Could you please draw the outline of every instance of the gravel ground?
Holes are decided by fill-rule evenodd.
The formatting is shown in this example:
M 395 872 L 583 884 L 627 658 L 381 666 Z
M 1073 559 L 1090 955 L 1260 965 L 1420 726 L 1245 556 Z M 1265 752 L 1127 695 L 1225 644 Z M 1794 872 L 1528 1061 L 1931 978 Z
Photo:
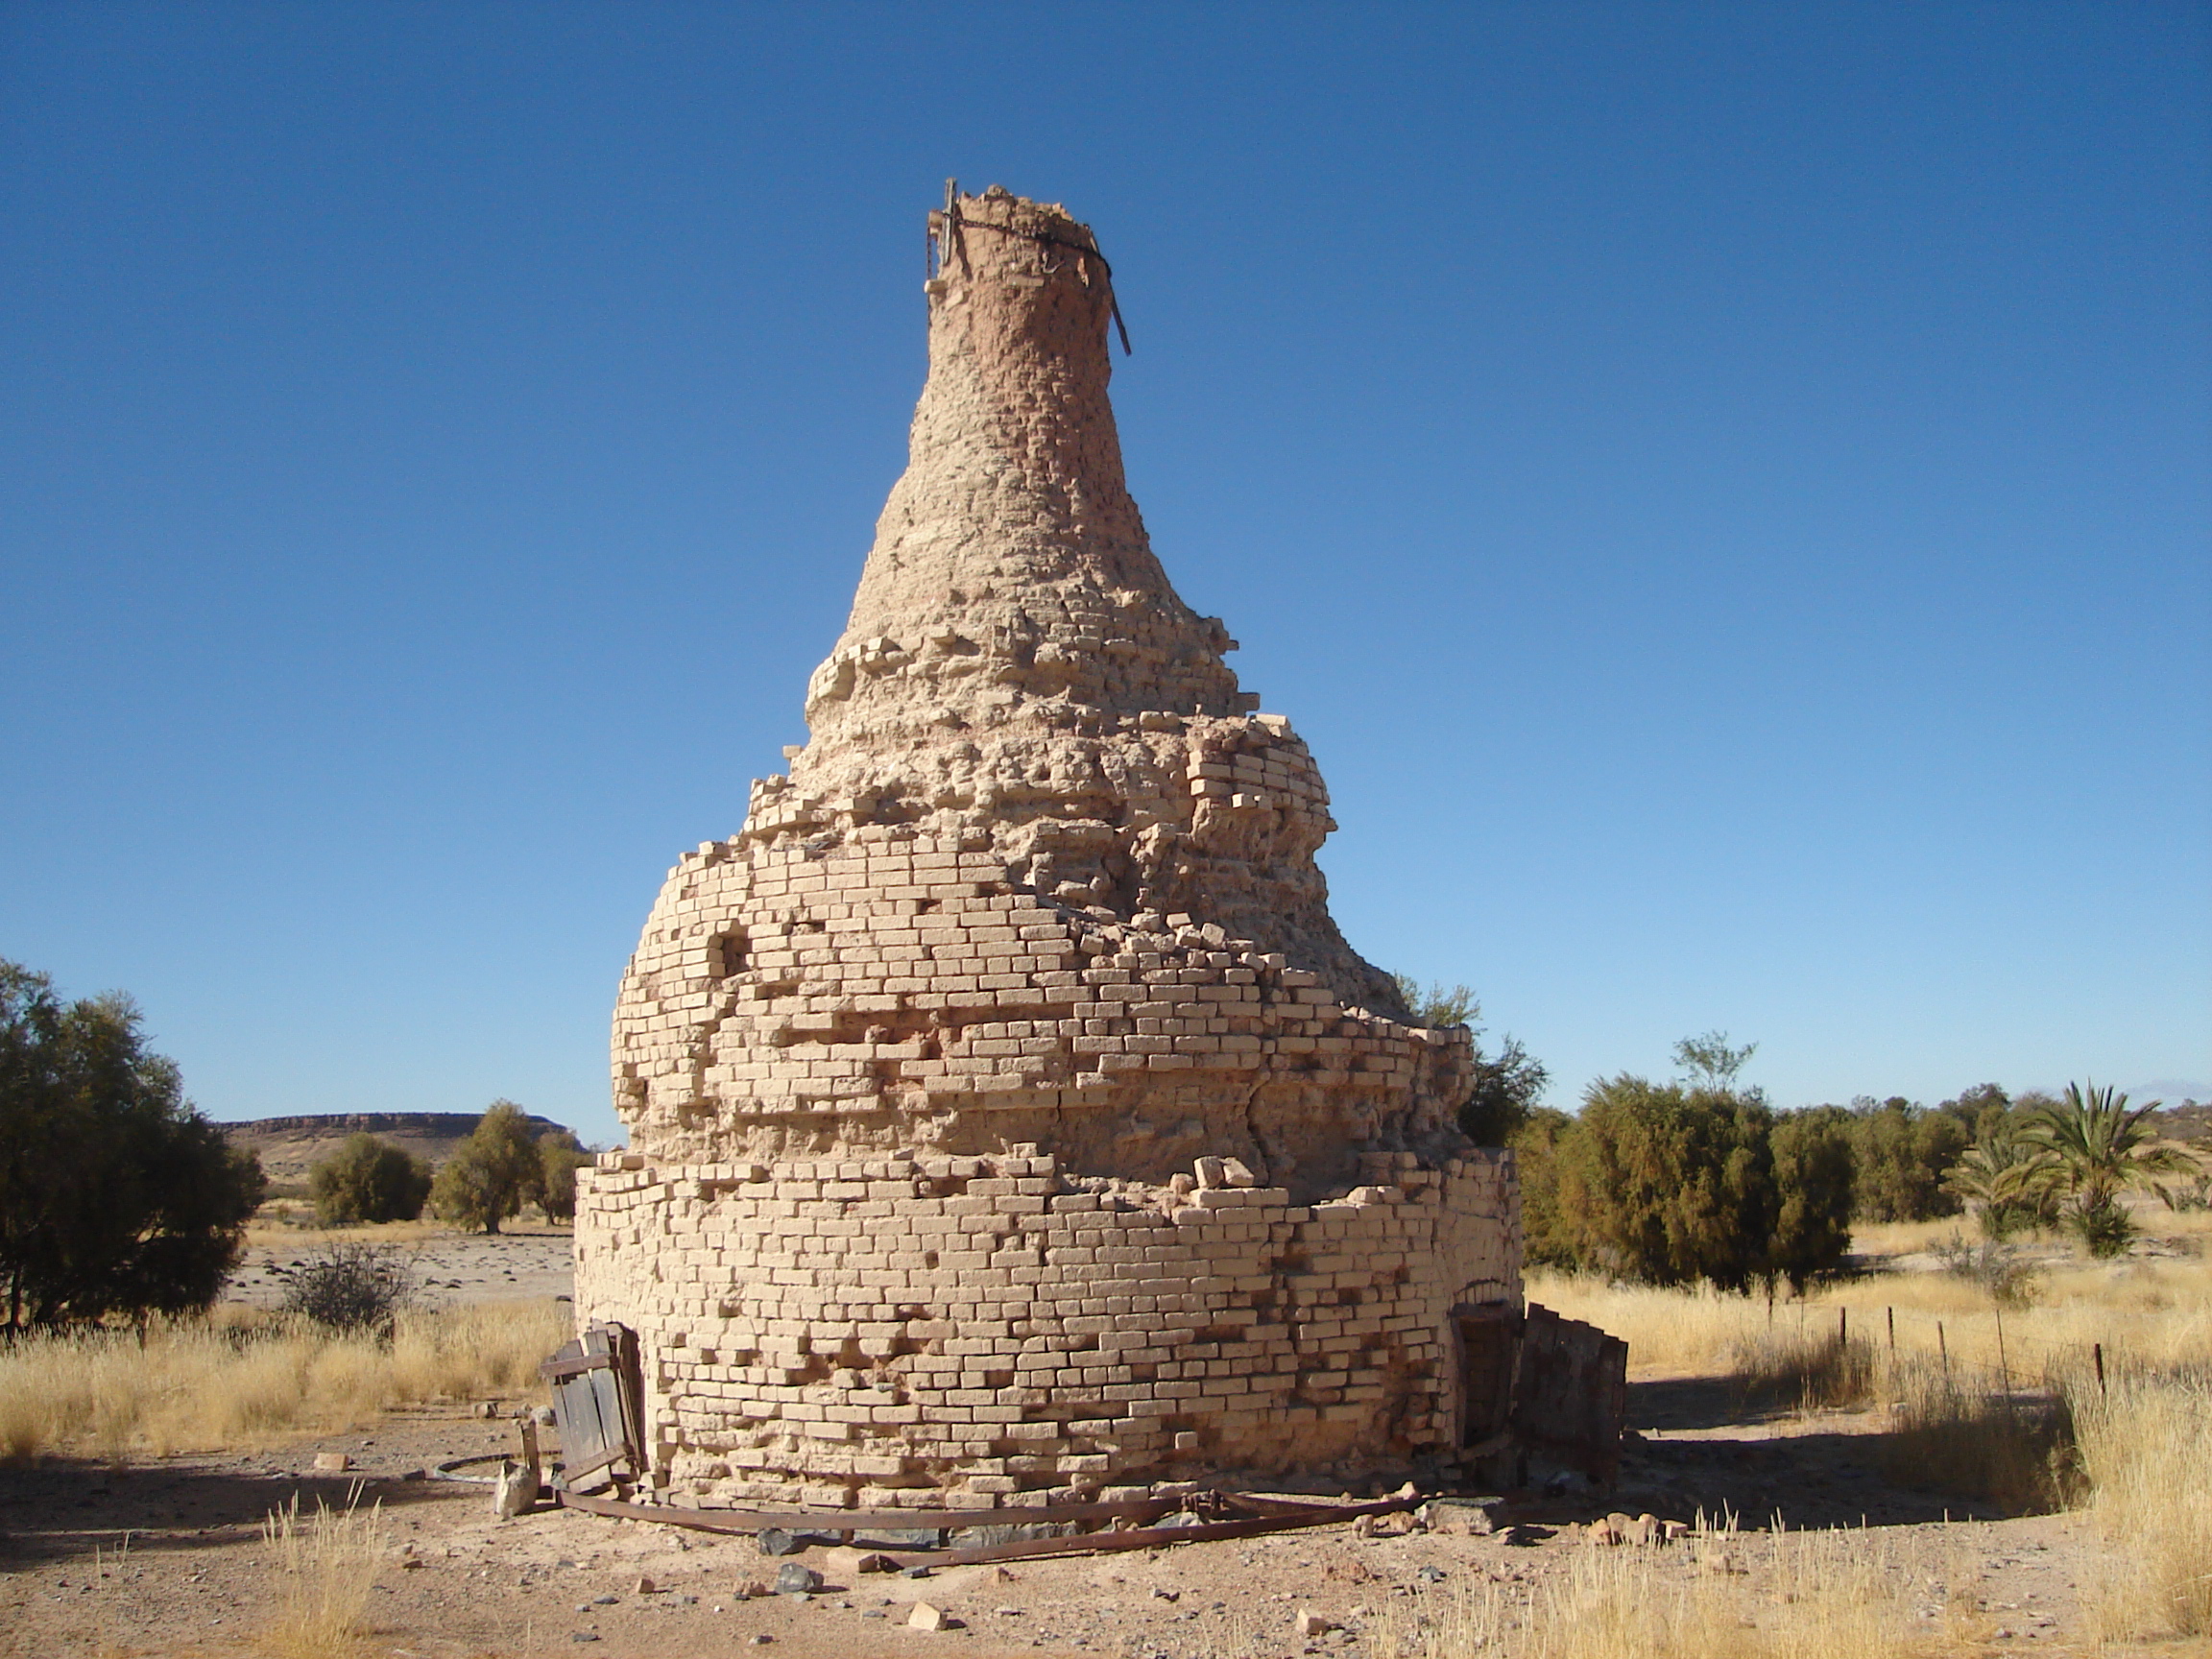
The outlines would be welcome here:
M 350 1237 L 361 1242 L 378 1244 L 409 1260 L 426 1292 L 435 1302 L 470 1303 L 571 1296 L 573 1285 L 572 1236 L 568 1231 L 539 1228 L 491 1235 L 444 1234 L 388 1242 L 371 1229 Z M 318 1246 L 313 1241 L 254 1242 L 226 1286 L 224 1301 L 261 1308 L 275 1308 L 283 1302 L 287 1272 L 307 1261 Z
M 379 1503 L 396 1553 L 373 1594 L 373 1653 L 403 1659 L 519 1659 L 585 1651 L 628 1659 L 698 1659 L 758 1647 L 821 1659 L 880 1654 L 1081 1654 L 1131 1659 L 1370 1654 L 1368 1633 L 1390 1601 L 1414 1619 L 1463 1591 L 1524 1586 L 1568 1571 L 1580 1551 L 1567 1503 L 1513 1534 L 1358 1537 L 1347 1527 L 1103 1556 L 949 1570 L 925 1579 L 857 1574 L 858 1551 L 816 1547 L 798 1558 L 825 1575 L 825 1592 L 810 1599 L 744 1597 L 745 1584 L 775 1575 L 752 1543 L 549 1509 L 508 1523 L 490 1518 L 488 1489 L 421 1478 L 436 1462 L 512 1447 L 514 1425 L 470 1418 L 460 1408 L 390 1417 L 374 1433 L 326 1437 L 255 1455 L 165 1458 L 116 1470 L 63 1460 L 0 1471 L 0 1654 L 249 1654 L 275 1603 L 263 1517 L 293 1498 L 342 1505 L 357 1480 L 363 1503 Z M 1777 1507 L 1794 1527 L 1869 1520 L 1896 1573 L 1909 1575 L 1935 1651 L 2075 1651 L 2074 1584 L 2090 1560 L 2081 1524 L 2064 1517 L 1964 1522 L 1962 1505 L 1882 1487 L 1862 1467 L 1874 1439 L 1864 1416 L 1730 1425 L 1696 1423 L 1724 1393 L 1687 1383 L 1637 1385 L 1641 1418 L 1676 1418 L 1630 1457 L 1623 1487 L 1598 1507 L 1730 1507 L 1748 1519 Z M 918 1599 L 951 1615 L 957 1627 L 926 1634 L 903 1623 Z M 1746 1584 L 1757 1585 L 1768 1546 L 1754 1536 L 1739 1551 Z M 1341 1627 L 1311 1640 L 1294 1633 L 1293 1618 L 1309 1607 Z M 314 1455 L 340 1450 L 355 1460 L 356 1474 L 314 1476 Z M 1660 1570 L 1688 1576 L 1700 1570 L 1677 1548 Z
M 1632 1383 L 1630 1419 L 1643 1431 L 1625 1458 L 1620 1489 L 1597 1503 L 1560 1499 L 1510 1533 L 1358 1537 L 1349 1527 L 1101 1556 L 948 1570 L 923 1579 L 857 1573 L 858 1551 L 815 1547 L 798 1558 L 825 1575 L 825 1591 L 811 1599 L 743 1594 L 776 1574 L 751 1542 L 549 1509 L 508 1523 L 490 1517 L 488 1489 L 426 1478 L 436 1463 L 513 1448 L 515 1425 L 451 1409 L 395 1413 L 375 1430 L 233 1455 L 182 1455 L 112 1468 L 64 1458 L 0 1470 L 0 1655 L 245 1655 L 274 1616 L 276 1582 L 261 1527 L 286 1502 L 379 1504 L 394 1552 L 373 1594 L 371 1654 L 405 1659 L 522 1659 L 587 1652 L 623 1659 L 701 1659 L 761 1647 L 807 1659 L 946 1652 L 979 1658 L 1046 1652 L 1133 1659 L 1280 1659 L 1373 1654 L 1370 1633 L 1392 1603 L 1410 1622 L 1441 1614 L 1464 1592 L 1514 1594 L 1570 1570 L 1582 1551 L 1574 1524 L 1606 1508 L 1680 1519 L 1726 1512 L 1756 1527 L 1778 1514 L 1791 1528 L 1864 1526 L 1895 1574 L 1907 1575 L 1931 1652 L 2080 1651 L 2076 1585 L 2094 1570 L 2093 1544 L 2078 1519 L 1978 1516 L 1972 1503 L 1893 1486 L 1880 1471 L 1881 1417 L 1863 1412 L 1746 1414 L 1719 1380 L 1684 1378 Z M 491 1238 L 437 1234 L 401 1243 L 432 1295 L 458 1303 L 569 1294 L 570 1236 L 542 1229 Z M 313 1246 L 257 1247 L 233 1279 L 230 1299 L 266 1307 L 281 1299 L 284 1272 Z M 1747 1586 L 1758 1586 L 1771 1547 L 1755 1534 L 1735 1550 Z M 912 1603 L 926 1600 L 955 1623 L 933 1634 L 906 1627 Z M 1315 1638 L 1297 1635 L 1293 1620 L 1309 1608 L 1337 1627 Z M 353 1460 L 346 1476 L 315 1475 L 316 1454 L 338 1452 Z M 1701 1571 L 1680 1548 L 1661 1559 L 1662 1575 Z

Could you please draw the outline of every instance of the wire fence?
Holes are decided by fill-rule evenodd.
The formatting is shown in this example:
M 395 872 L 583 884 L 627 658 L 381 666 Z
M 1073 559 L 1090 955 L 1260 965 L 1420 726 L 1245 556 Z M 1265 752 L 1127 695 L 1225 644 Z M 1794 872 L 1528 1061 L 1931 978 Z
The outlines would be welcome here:
M 1935 1314 L 1916 1309 L 1819 1306 L 1800 1301 L 1790 1313 L 1768 1307 L 1768 1330 L 1793 1325 L 1800 1339 L 1824 1340 L 1838 1348 L 1862 1343 L 1895 1367 L 1910 1365 L 1927 1366 L 1954 1390 L 1998 1398 L 2092 1390 L 2103 1396 L 2121 1383 L 2148 1381 L 2187 1382 L 2212 1387 L 2212 1359 L 2153 1359 L 2125 1344 L 2099 1338 L 2054 1338 L 2021 1329 L 2023 1309 L 2008 1317 L 2004 1304 L 1996 1301 L 1985 1313 Z

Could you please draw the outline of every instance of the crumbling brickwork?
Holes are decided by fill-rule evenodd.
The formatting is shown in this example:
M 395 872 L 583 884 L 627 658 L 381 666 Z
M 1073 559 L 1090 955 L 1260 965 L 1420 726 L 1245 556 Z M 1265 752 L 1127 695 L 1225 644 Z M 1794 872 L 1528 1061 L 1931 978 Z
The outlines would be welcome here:
M 1467 1032 L 1415 1028 L 1387 978 L 1350 950 L 1331 920 L 1314 854 L 1334 825 L 1315 763 L 1283 717 L 1259 713 L 1221 658 L 1234 642 L 1174 595 L 1126 490 L 1107 392 L 1111 276 L 1089 231 L 1057 208 L 989 191 L 933 218 L 942 267 L 928 284 L 930 373 L 845 634 L 807 687 L 808 742 L 755 789 L 740 833 L 687 854 L 671 873 L 624 977 L 613 1026 L 614 1094 L 632 1142 L 579 1183 L 578 1315 L 621 1320 L 641 1336 L 655 1478 L 685 1500 L 1006 1505 L 1223 1471 L 1405 1466 L 1455 1449 L 1454 1309 L 1519 1301 L 1518 1204 L 1509 1156 L 1469 1147 L 1452 1124 L 1471 1076 Z

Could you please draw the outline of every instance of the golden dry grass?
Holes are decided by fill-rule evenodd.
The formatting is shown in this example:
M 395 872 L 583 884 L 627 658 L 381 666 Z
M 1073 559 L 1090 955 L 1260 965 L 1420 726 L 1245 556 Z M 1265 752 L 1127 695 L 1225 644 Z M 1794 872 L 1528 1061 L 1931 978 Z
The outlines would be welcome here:
M 1883 1363 L 1877 1348 L 1863 1337 L 1824 1323 L 1815 1328 L 1787 1323 L 1737 1343 L 1732 1350 L 1730 1370 L 1739 1399 L 1748 1404 L 1780 1405 L 1808 1410 L 1862 1406 L 1876 1396 Z
M 1880 1442 L 1880 1462 L 1888 1478 L 1902 1487 L 1981 1499 L 2013 1514 L 2046 1511 L 2063 1504 L 2082 1490 L 2073 1453 L 2072 1395 L 2064 1386 L 2009 1394 L 1961 1384 L 1923 1358 L 1908 1357 L 1884 1364 L 1881 1388 L 1892 1401 L 1887 1431 Z
M 285 1508 L 271 1512 L 263 1528 L 276 1572 L 276 1613 L 261 1634 L 261 1645 L 277 1659 L 336 1659 L 361 1650 L 368 1632 L 366 1617 L 375 1576 L 387 1548 L 379 1506 L 362 1511 L 352 1503 L 342 1512 L 321 1505 L 303 1522 L 296 1494 Z
M 1915 1584 L 1880 1537 L 1870 1531 L 1737 1533 L 1731 1528 L 1702 1528 L 1681 1546 L 1581 1551 L 1564 1575 L 1531 1584 L 1489 1582 L 1408 1603 L 1385 1603 L 1371 1646 L 1374 1653 L 1414 1659 L 1893 1659 L 1938 1650 L 1928 1625 L 1917 1618 Z
M 520 1393 L 537 1385 L 536 1365 L 571 1334 L 568 1307 L 549 1299 L 402 1313 L 389 1348 L 367 1336 L 334 1336 L 284 1318 L 230 1309 L 221 1317 L 153 1326 L 142 1343 L 132 1332 L 100 1332 L 26 1337 L 0 1351 L 0 1458 L 16 1460 L 46 1453 L 76 1453 L 119 1462 L 131 1456 L 267 1444 L 289 1435 L 364 1427 L 390 1407 Z
M 2077 1391 L 2075 1412 L 2081 1476 L 2090 1488 L 2089 1513 L 2099 1536 L 2101 1559 L 2082 1586 L 2082 1604 L 2092 1630 L 2103 1642 L 2212 1635 L 2212 1386 L 2204 1380 L 2128 1376 L 2098 1391 L 2093 1385 Z
M 1710 1290 L 1665 1290 L 1542 1270 L 1528 1275 L 1529 1298 L 1627 1339 L 1632 1376 L 1650 1377 L 1733 1374 L 1743 1354 L 1787 1338 L 1814 1342 L 1836 1332 L 1841 1312 L 1851 1334 L 1887 1352 L 1892 1324 L 1898 1354 L 1949 1361 L 1958 1379 L 2009 1376 L 2020 1385 L 2085 1366 L 2096 1345 L 2139 1366 L 2167 1370 L 2212 1365 L 2212 1263 L 2196 1254 L 2091 1262 L 2051 1244 L 2025 1306 L 1999 1308 L 1978 1284 L 1944 1272 L 1884 1272 L 1819 1287 L 1803 1300 L 1723 1295 Z M 2137 1215 L 2147 1234 L 2164 1247 L 2195 1252 L 2212 1245 L 2212 1216 L 2147 1211 Z M 1956 1221 L 1866 1229 L 1884 1255 L 1902 1255 L 1929 1249 L 1959 1229 Z
M 1974 1281 L 1941 1272 L 1883 1272 L 1818 1289 L 1803 1301 L 1640 1287 L 1543 1272 L 1529 1276 L 1530 1298 L 1627 1338 L 1634 1377 L 1732 1376 L 1744 1393 L 1809 1409 L 1862 1402 L 1887 1406 L 1883 1459 L 1896 1479 L 1985 1499 L 2011 1510 L 2079 1506 L 2099 1541 L 2099 1559 L 2080 1586 L 2087 1632 L 2100 1645 L 2212 1637 L 2212 1268 L 2199 1255 L 2212 1239 L 2212 1216 L 2143 1210 L 2136 1218 L 2163 1254 L 2094 1262 L 2047 1240 L 2029 1246 L 2040 1264 L 2027 1306 L 2001 1307 Z M 1556 1648 L 1506 1641 L 1492 1652 L 1586 1651 L 1636 1659 L 1703 1649 L 1715 1655 L 1900 1651 L 1861 1634 L 1793 1647 L 1765 1622 L 1756 1635 L 1732 1633 L 1679 1585 L 1641 1584 L 1632 1566 L 1584 1569 L 1574 1595 L 1527 1611 L 1527 1628 L 1578 1631 Z M 1933 1250 L 1956 1226 L 1949 1222 L 1867 1229 L 1861 1251 L 1893 1258 Z M 1606 1608 L 1628 1605 L 1640 1588 L 1659 1599 L 1643 1634 L 1609 1636 Z M 2106 1376 L 2101 1387 L 2093 1362 L 2101 1347 Z M 1849 1349 L 1839 1349 L 1839 1315 L 1848 1332 Z M 1438 1654 L 1478 1651 L 1464 1642 Z

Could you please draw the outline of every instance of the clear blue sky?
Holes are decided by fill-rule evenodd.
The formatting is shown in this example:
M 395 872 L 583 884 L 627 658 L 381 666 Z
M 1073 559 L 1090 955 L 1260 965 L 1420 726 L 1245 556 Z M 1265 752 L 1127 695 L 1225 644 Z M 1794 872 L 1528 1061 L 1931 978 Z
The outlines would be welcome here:
M 1761 1045 L 1747 1074 L 1782 1103 L 2097 1079 L 2212 1093 L 2212 15 L 2203 5 L 11 5 L 0 23 L 0 949 L 79 993 L 126 988 L 208 1113 L 476 1108 L 499 1094 L 608 1139 L 605 1032 L 619 970 L 673 855 L 740 824 L 748 783 L 800 737 L 803 682 L 836 636 L 924 374 L 923 219 L 949 175 L 1064 202 L 1100 233 L 1136 345 L 1115 386 L 1133 488 L 1181 592 L 1240 638 L 1239 672 L 1311 741 L 1344 827 L 1322 853 L 1346 934 L 1380 964 L 1478 988 L 1489 1019 L 1551 1065 L 1563 1104 L 1599 1073 L 1667 1070 L 1673 1039 L 1714 1026 Z

